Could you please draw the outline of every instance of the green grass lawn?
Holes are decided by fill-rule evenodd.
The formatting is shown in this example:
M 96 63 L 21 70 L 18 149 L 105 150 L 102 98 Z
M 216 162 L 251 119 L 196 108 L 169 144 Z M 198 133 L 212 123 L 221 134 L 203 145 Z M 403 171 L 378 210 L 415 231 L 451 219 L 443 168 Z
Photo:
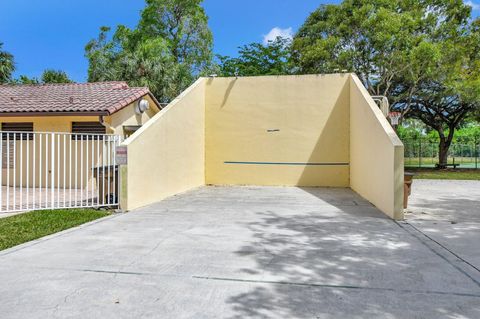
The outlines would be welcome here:
M 58 210 L 53 210 L 35 211 L 8 217 L 0 219 L 0 250 L 6 249 L 20 244 L 26 242 L 76 226 L 109 215 L 109 211 L 101 211 L 93 209 L 63 209 Z
M 407 168 L 406 166 L 405 171 L 415 173 L 414 179 L 433 179 L 456 180 L 480 180 L 480 169 L 476 170 L 472 169 L 447 169 L 441 170 L 425 168 Z

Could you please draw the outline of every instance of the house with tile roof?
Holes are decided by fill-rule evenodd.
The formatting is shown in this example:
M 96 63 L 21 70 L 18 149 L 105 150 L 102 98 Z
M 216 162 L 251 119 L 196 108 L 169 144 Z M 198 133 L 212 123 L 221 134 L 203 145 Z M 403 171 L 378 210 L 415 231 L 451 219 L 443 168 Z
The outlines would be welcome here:
M 23 85 L 0 85 L 0 131 L 66 132 L 75 133 L 115 134 L 126 138 L 161 110 L 161 105 L 146 87 L 129 87 L 126 82 L 100 82 L 97 83 L 45 84 Z

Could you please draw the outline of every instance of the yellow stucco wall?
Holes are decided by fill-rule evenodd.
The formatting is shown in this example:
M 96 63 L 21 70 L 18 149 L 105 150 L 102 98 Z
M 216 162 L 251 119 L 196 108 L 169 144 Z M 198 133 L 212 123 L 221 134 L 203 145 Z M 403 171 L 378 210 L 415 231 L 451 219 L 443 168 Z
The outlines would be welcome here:
M 403 219 L 403 145 L 390 125 L 359 80 L 356 75 L 352 75 L 350 82 L 350 182 L 351 188 L 393 219 Z
M 349 187 L 349 74 L 337 75 L 278 76 L 207 79 L 206 86 L 206 184 L 227 184 L 325 186 Z
M 205 162 L 205 86 L 204 79 L 200 79 L 129 138 L 123 144 L 128 149 L 128 165 L 121 168 L 121 207 L 126 211 L 156 202 L 164 198 L 205 184 L 204 170 Z
M 40 116 L 4 117 L 0 116 L 0 124 L 4 122 L 33 122 L 33 127 L 35 132 L 71 132 L 72 126 L 72 122 L 99 122 L 99 116 L 50 116 L 38 115 Z M 147 99 L 150 103 L 150 107 L 147 111 L 140 115 L 135 113 L 135 106 L 137 102 L 132 103 L 119 111 L 109 116 L 104 117 L 105 122 L 111 126 L 110 130 L 106 129 L 108 134 L 124 135 L 123 126 L 128 125 L 143 125 L 159 111 L 158 107 L 152 99 L 147 95 L 141 98 Z
M 124 136 L 124 131 L 122 127 L 128 125 L 139 126 L 144 124 L 156 114 L 160 111 L 152 99 L 147 95 L 142 97 L 149 101 L 150 105 L 149 109 L 140 115 L 135 112 L 135 106 L 137 102 L 135 102 L 126 107 L 110 116 L 111 117 L 106 117 L 105 121 L 110 124 L 111 128 L 108 133 Z
M 100 120 L 98 116 L 51 116 L 19 117 L 4 117 L 0 116 L 0 123 L 9 122 L 33 122 L 33 128 L 35 132 L 71 132 L 72 126 L 72 122 L 92 122 Z
M 156 202 L 164 198 L 204 184 L 220 185 L 225 184 L 286 185 L 350 187 L 375 205 L 390 217 L 398 219 L 402 218 L 403 180 L 403 146 L 391 127 L 356 76 L 348 74 L 280 76 L 241 78 L 216 78 L 200 79 L 126 141 L 124 145 L 128 148 L 128 165 L 122 167 L 121 209 L 130 210 Z

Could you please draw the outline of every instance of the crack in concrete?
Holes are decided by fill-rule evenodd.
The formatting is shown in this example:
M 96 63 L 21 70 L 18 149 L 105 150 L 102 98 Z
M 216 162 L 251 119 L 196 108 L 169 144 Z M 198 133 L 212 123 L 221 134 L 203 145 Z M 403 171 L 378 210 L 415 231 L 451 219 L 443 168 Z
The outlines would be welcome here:
M 459 256 L 455 253 L 433 239 L 414 226 L 407 222 L 406 221 L 401 223 L 396 221 L 395 220 L 395 224 L 413 237 L 417 239 L 419 242 L 436 255 L 445 261 L 454 268 L 468 278 L 475 284 L 480 288 L 480 282 L 465 270 L 460 267 L 447 258 L 446 254 L 453 256 L 463 264 L 477 272 L 480 272 L 479 269 L 474 266 L 470 263 Z M 443 254 L 433 247 L 432 248 L 432 243 L 438 247 L 444 252 Z M 409 225 L 413 231 L 409 230 L 401 224 Z
M 272 284 L 281 285 L 300 286 L 312 288 L 344 289 L 359 290 L 386 291 L 400 293 L 423 294 L 446 295 L 466 297 L 471 297 L 480 298 L 480 294 L 467 293 L 455 292 L 449 292 L 429 290 L 419 290 L 399 289 L 389 288 L 375 287 L 371 287 L 348 285 L 332 285 L 328 284 L 306 283 L 296 282 L 280 281 L 258 280 L 242 279 L 219 277 L 197 276 L 192 276 L 192 278 L 197 279 L 206 280 L 223 281 L 234 282 L 249 283 Z
M 173 233 L 172 235 L 165 237 L 161 239 L 146 253 L 133 259 L 130 263 L 119 268 L 118 272 L 116 273 L 121 274 L 125 268 L 131 267 L 139 262 L 146 257 L 150 255 L 159 248 L 162 243 L 180 234 L 187 232 L 195 227 L 193 224 L 190 226 L 185 230 L 177 233 Z M 117 274 L 115 274 L 114 277 L 115 278 Z
M 81 288 L 76 288 L 71 292 L 66 295 L 65 296 L 63 302 L 65 305 L 68 301 L 68 297 L 69 298 L 78 293 L 83 289 Z M 52 317 L 57 317 L 57 313 L 60 308 L 60 304 L 56 304 L 53 308 Z
M 113 271 L 105 270 L 87 269 L 73 269 L 71 270 L 84 272 L 101 273 L 119 275 L 135 275 L 144 276 L 153 275 L 155 274 L 138 272 L 120 271 Z
M 421 294 L 446 295 L 455 296 L 480 298 L 480 294 L 456 292 L 450 292 L 430 290 L 420 290 L 400 289 L 376 287 L 372 287 L 349 285 L 339 285 L 315 283 L 297 282 L 284 281 L 262 280 L 245 279 L 221 277 L 189 275 L 165 275 L 146 272 L 136 272 L 114 271 L 94 269 L 70 269 L 68 270 L 76 271 L 98 273 L 119 275 L 136 276 L 170 277 L 185 278 L 190 278 L 204 280 L 225 281 L 229 282 L 248 283 L 270 284 L 295 286 L 311 288 L 343 289 L 354 290 L 385 291 L 398 293 Z M 78 289 L 65 297 L 66 299 L 82 289 Z
M 405 222 L 407 224 L 413 228 L 427 238 L 435 243 L 442 248 L 450 253 L 463 262 L 468 265 L 475 270 L 480 273 L 480 269 L 468 261 L 457 254 L 455 252 L 431 237 L 412 224 Z

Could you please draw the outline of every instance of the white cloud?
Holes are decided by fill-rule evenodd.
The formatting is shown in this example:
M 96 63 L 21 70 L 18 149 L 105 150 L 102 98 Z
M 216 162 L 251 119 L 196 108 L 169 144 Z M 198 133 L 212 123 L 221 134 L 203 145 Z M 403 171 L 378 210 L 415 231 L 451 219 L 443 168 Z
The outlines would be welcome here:
M 284 29 L 278 27 L 274 27 L 269 33 L 263 36 L 263 43 L 267 45 L 269 41 L 275 41 L 277 37 L 281 37 L 287 39 L 292 39 L 293 37 L 293 31 L 291 27 Z
M 465 3 L 466 5 L 471 7 L 473 11 L 474 10 L 480 10 L 480 4 L 474 3 L 473 1 L 469 0 L 467 1 L 465 1 Z

